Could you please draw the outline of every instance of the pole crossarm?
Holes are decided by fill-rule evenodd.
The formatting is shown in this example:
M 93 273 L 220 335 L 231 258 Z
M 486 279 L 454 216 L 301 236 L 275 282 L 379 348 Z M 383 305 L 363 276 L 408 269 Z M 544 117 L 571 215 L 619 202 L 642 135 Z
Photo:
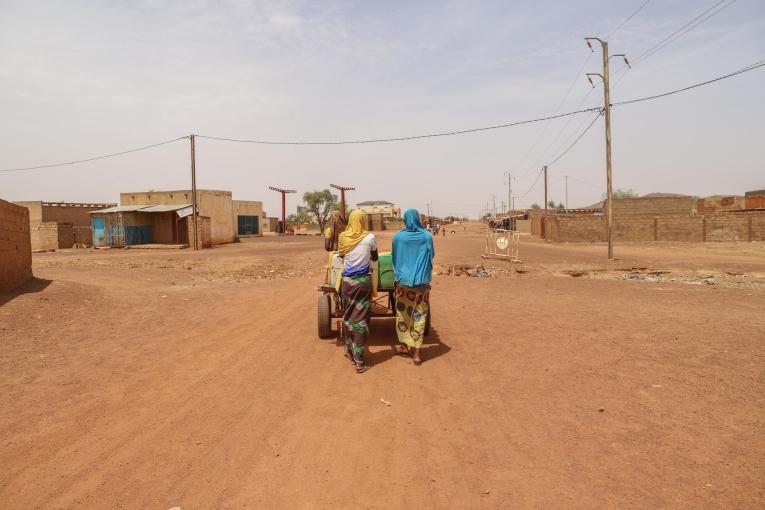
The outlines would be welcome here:
M 278 188 L 270 186 L 269 185 L 269 189 L 272 190 L 283 193 L 296 193 L 296 190 L 291 190 Z

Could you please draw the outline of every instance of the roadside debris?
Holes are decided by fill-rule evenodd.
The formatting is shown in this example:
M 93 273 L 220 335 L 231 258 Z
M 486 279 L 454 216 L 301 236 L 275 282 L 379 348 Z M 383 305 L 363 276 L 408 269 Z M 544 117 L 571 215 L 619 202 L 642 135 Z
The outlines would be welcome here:
M 391 406 L 392 404 L 388 401 L 383 398 L 381 398 L 381 403 L 382 403 L 387 406 Z

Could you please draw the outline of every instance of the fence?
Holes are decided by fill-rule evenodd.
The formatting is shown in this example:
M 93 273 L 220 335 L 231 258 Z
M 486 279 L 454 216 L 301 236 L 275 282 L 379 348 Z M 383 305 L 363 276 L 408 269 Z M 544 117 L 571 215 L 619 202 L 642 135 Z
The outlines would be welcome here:
M 484 258 L 496 257 L 501 257 L 508 258 L 513 262 L 521 262 L 518 257 L 519 255 L 519 247 L 520 233 L 514 230 L 494 229 L 489 228 L 486 233 L 486 240 Z

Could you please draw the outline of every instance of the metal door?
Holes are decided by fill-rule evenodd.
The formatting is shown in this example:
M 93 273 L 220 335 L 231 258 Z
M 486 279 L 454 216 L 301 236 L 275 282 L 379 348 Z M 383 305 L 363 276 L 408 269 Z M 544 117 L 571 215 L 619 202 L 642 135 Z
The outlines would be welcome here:
M 93 247 L 107 246 L 105 235 L 105 222 L 103 217 L 93 217 L 91 218 L 93 237 Z

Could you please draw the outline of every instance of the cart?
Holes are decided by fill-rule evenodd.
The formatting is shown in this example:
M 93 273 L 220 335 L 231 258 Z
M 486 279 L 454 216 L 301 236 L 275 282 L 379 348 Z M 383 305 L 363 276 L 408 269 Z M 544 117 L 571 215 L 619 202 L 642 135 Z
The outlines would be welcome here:
M 338 271 L 342 271 L 342 260 L 335 251 L 329 256 L 325 274 L 325 281 L 316 289 L 321 293 L 318 300 L 317 313 L 319 338 L 325 339 L 333 337 L 335 333 L 332 329 L 332 319 L 342 319 L 344 311 L 342 300 L 334 285 L 337 277 Z M 373 263 L 373 277 L 378 278 L 377 296 L 372 298 L 370 317 L 396 317 L 396 306 L 395 287 L 392 276 L 392 268 L 381 259 L 385 257 L 391 257 L 389 253 L 382 252 L 378 261 Z M 426 319 L 425 336 L 430 334 L 431 310 L 429 309 Z M 385 277 L 380 277 L 379 262 L 383 262 L 382 272 Z

